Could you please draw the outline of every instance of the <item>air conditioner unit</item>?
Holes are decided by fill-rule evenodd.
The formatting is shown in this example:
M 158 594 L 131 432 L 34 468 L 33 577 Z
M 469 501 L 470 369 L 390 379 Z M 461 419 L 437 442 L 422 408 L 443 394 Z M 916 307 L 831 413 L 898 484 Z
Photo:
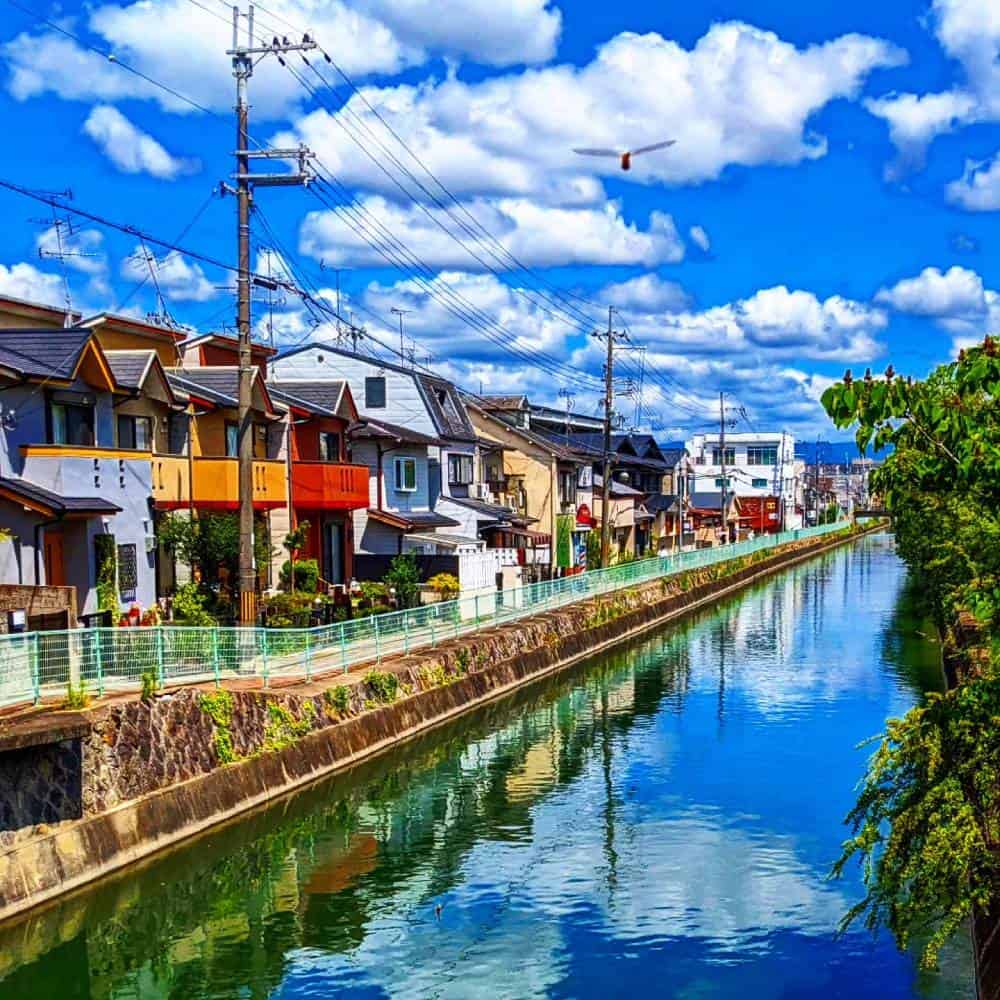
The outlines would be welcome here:
M 145 552 L 150 553 L 155 551 L 157 547 L 157 539 L 155 535 L 145 535 L 144 540 Z

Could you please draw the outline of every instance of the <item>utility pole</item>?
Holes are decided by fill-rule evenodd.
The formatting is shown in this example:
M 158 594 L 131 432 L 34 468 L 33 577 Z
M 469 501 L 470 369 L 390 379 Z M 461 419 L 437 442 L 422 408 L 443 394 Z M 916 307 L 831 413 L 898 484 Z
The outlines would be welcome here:
M 391 307 L 391 313 L 398 316 L 399 323 L 400 345 L 399 352 L 401 364 L 405 362 L 404 337 L 404 316 L 412 311 Z
M 605 568 L 609 565 L 610 551 L 610 536 L 609 532 L 611 457 L 611 436 L 614 400 L 614 380 L 613 370 L 615 341 L 626 339 L 626 334 L 614 331 L 613 326 L 614 306 L 608 306 L 608 328 L 606 333 L 596 332 L 592 335 L 600 339 L 606 339 L 605 387 L 604 408 L 602 486 L 601 547 L 601 567 Z
M 250 216 L 254 188 L 265 186 L 307 185 L 311 178 L 306 161 L 313 156 L 303 145 L 293 149 L 274 149 L 251 152 L 249 148 L 247 87 L 255 65 L 268 55 L 275 54 L 280 61 L 284 54 L 316 48 L 316 44 L 307 36 L 297 43 L 275 38 L 269 44 L 257 45 L 254 33 L 254 6 L 250 4 L 247 15 L 247 44 L 240 45 L 239 6 L 232 6 L 233 44 L 226 54 L 232 57 L 233 74 L 236 80 L 236 175 L 238 272 L 236 321 L 239 346 L 238 446 L 239 490 L 239 542 L 240 620 L 243 625 L 255 625 L 257 606 L 257 585 L 254 555 L 253 468 L 254 438 L 251 411 L 254 374 L 251 349 L 251 311 Z M 250 172 L 250 162 L 253 158 L 298 160 L 298 172 L 282 174 L 254 174 Z
M 719 396 L 720 412 L 720 454 L 721 476 L 721 493 L 720 508 L 723 536 L 727 543 L 729 539 L 728 526 L 728 492 L 726 474 L 725 436 L 725 411 L 724 392 L 720 390 Z

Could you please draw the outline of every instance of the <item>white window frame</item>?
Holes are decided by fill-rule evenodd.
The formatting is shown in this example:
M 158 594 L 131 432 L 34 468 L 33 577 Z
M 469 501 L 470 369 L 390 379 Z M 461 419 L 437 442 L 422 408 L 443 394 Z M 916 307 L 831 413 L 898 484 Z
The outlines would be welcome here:
M 409 456 L 401 456 L 394 459 L 394 487 L 396 492 L 405 493 L 414 493 L 417 489 L 417 479 L 416 458 Z M 405 485 L 405 475 L 402 471 L 407 467 L 412 469 L 412 486 Z

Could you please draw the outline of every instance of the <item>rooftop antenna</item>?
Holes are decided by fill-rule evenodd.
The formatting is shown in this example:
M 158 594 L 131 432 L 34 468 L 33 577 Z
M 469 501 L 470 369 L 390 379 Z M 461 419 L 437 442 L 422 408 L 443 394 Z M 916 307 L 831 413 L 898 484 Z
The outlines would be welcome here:
M 72 298 L 68 275 L 67 258 L 74 257 L 96 257 L 94 253 L 71 248 L 71 239 L 79 230 L 69 218 L 58 216 L 54 205 L 51 219 L 46 218 L 30 220 L 35 224 L 48 226 L 55 239 L 55 248 L 39 246 L 38 255 L 40 259 L 58 259 L 63 286 L 65 308 L 64 317 L 64 327 L 72 326 L 73 320 Z M 53 197 L 61 197 L 71 201 L 73 195 L 70 189 L 63 192 L 51 192 Z
M 149 249 L 144 241 L 140 239 L 140 249 L 127 258 L 137 264 L 145 263 L 155 290 L 157 309 L 152 313 L 147 317 L 157 324 L 173 328 L 177 325 L 167 307 L 158 278 L 158 262 L 155 256 Z
M 413 311 L 391 307 L 391 313 L 398 316 L 399 322 L 400 347 L 399 354 L 401 361 L 405 363 L 404 338 L 404 316 Z
M 570 415 L 573 408 L 575 400 L 575 394 L 572 390 L 565 388 L 560 388 L 557 395 L 565 400 L 565 435 L 568 440 L 569 435 Z

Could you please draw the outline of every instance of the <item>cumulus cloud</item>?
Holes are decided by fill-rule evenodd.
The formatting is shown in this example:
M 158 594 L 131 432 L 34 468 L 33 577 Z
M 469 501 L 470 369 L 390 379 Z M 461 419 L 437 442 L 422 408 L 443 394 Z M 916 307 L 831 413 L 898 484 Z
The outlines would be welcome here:
M 1000 151 L 990 160 L 982 162 L 967 161 L 962 177 L 948 184 L 946 188 L 946 196 L 948 201 L 970 211 L 993 211 L 1000 210 Z
M 672 137 L 678 145 L 637 160 L 628 178 L 641 183 L 693 183 L 717 177 L 727 165 L 794 164 L 825 155 L 827 140 L 806 128 L 810 116 L 837 98 L 854 98 L 873 69 L 902 64 L 906 55 L 885 41 L 859 35 L 848 35 L 800 50 L 772 33 L 736 21 L 714 25 L 690 50 L 657 34 L 622 33 L 601 46 L 586 66 L 557 65 L 470 83 L 454 78 L 366 91 L 365 95 L 427 166 L 455 192 L 538 197 L 550 203 L 592 202 L 602 197 L 601 175 L 623 176 L 614 159 L 584 158 L 571 152 L 576 145 L 618 147 Z M 372 115 L 357 94 L 336 116 L 320 109 L 300 119 L 294 131 L 274 139 L 283 145 L 301 139 L 318 151 L 321 162 L 346 183 L 395 195 L 392 184 L 374 171 L 347 134 L 357 128 L 354 114 L 372 127 Z
M 496 17 L 495 6 L 483 0 L 362 0 L 349 5 L 339 0 L 272 0 L 267 13 L 258 12 L 256 28 L 261 39 L 290 34 L 289 23 L 302 26 L 328 50 L 349 75 L 394 74 L 437 55 L 452 58 L 470 57 L 492 65 L 535 63 L 552 57 L 561 27 L 561 15 L 544 0 L 518 0 L 505 6 L 503 17 Z M 87 29 L 121 60 L 212 110 L 229 111 L 233 100 L 233 81 L 225 52 L 232 42 L 228 14 L 220 8 L 218 15 L 180 0 L 141 0 L 126 5 L 102 4 L 93 7 L 85 22 L 71 24 L 77 30 Z M 53 31 L 22 33 L 0 47 L 9 70 L 8 89 L 19 100 L 49 92 L 70 100 L 152 99 L 171 112 L 190 113 L 191 105 L 128 74 L 102 56 Z M 261 117 L 282 117 L 308 97 L 301 85 L 273 59 L 264 59 L 255 70 L 254 107 Z M 318 78 L 311 78 L 312 86 L 323 87 Z
M 626 281 L 606 286 L 601 293 L 601 299 L 622 309 L 629 310 L 637 310 L 643 313 L 664 312 L 678 312 L 690 307 L 691 303 L 689 296 L 681 286 L 675 282 L 664 280 L 654 274 L 644 274 Z
M 876 301 L 887 305 L 901 312 L 938 318 L 981 314 L 986 310 L 985 292 L 982 278 L 974 271 L 954 265 L 945 273 L 934 267 L 927 267 L 916 277 L 901 280 L 891 288 L 883 288 L 875 296 Z
M 116 108 L 110 105 L 102 104 L 93 108 L 84 123 L 83 130 L 121 172 L 133 174 L 146 173 L 156 178 L 170 180 L 182 174 L 195 172 L 199 167 L 196 161 L 176 157 L 171 154 L 155 139 L 138 128 Z
M 671 216 L 654 211 L 645 230 L 624 220 L 619 203 L 609 202 L 601 208 L 563 208 L 542 206 L 525 199 L 474 200 L 446 211 L 414 204 L 404 207 L 375 195 L 360 200 L 361 208 L 378 223 L 367 222 L 361 231 L 369 233 L 388 230 L 432 268 L 476 270 L 505 269 L 518 266 L 514 259 L 529 267 L 604 264 L 653 266 L 682 259 L 685 251 Z M 300 229 L 300 250 L 334 265 L 357 266 L 384 266 L 385 258 L 358 233 L 354 213 L 346 218 L 331 210 L 308 213 Z
M 707 232 L 701 225 L 694 225 L 689 230 L 689 236 L 692 242 L 701 250 L 706 253 L 711 249 L 711 242 Z
M 219 291 L 207 277 L 199 264 L 188 260 L 174 250 L 159 258 L 150 255 L 141 245 L 136 247 L 133 253 L 122 261 L 121 276 L 133 281 L 148 279 L 151 268 L 155 271 L 156 282 L 164 297 L 172 301 L 204 302 L 215 297 Z
M 887 175 L 897 178 L 907 170 L 922 166 L 928 145 L 936 136 L 968 124 L 1000 121 L 1000 18 L 995 4 L 978 0 L 933 0 L 929 22 L 943 50 L 961 66 L 964 79 L 962 85 L 947 91 L 920 95 L 909 93 L 891 95 L 865 103 L 869 110 L 889 123 L 890 136 L 898 151 L 897 160 L 887 168 Z
M 22 262 L 7 266 L 0 263 L 0 294 L 44 304 L 62 306 L 65 302 L 63 281 L 60 276 L 42 271 L 28 263 Z
M 36 237 L 35 243 L 36 249 L 42 257 L 54 258 L 58 255 L 62 256 L 65 266 L 94 278 L 102 276 L 107 271 L 107 258 L 104 249 L 104 238 L 102 233 L 95 229 L 76 230 L 63 227 L 59 233 L 55 226 L 51 226 Z

